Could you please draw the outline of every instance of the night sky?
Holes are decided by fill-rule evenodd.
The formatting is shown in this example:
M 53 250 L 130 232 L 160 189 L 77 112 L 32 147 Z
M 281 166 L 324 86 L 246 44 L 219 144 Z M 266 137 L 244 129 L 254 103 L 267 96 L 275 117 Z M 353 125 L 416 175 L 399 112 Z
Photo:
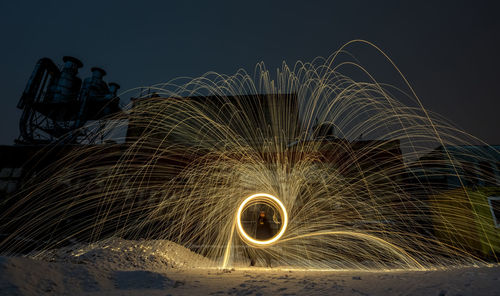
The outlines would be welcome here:
M 89 77 L 91 66 L 100 66 L 108 71 L 105 80 L 119 82 L 123 90 L 167 81 L 178 76 L 198 76 L 208 71 L 232 74 L 239 68 L 244 68 L 251 72 L 258 61 L 264 61 L 272 72 L 284 60 L 291 64 L 298 60 L 309 61 L 318 56 L 327 56 L 347 41 L 360 38 L 371 41 L 387 52 L 407 77 L 426 107 L 445 116 L 462 128 L 491 144 L 500 144 L 500 82 L 500 10 L 495 1 L 414 1 L 411 5 L 403 1 L 206 1 L 113 1 L 86 1 L 0 1 L 0 29 L 3 42 L 0 47 L 0 85 L 2 92 L 0 103 L 0 144 L 11 144 L 18 135 L 18 122 L 21 112 L 16 105 L 37 60 L 45 55 L 60 64 L 63 55 L 72 55 L 84 61 L 84 68 L 80 69 L 80 78 Z M 368 53 L 363 58 L 361 49 L 356 56 L 382 81 L 392 76 L 383 69 L 369 68 L 377 65 Z

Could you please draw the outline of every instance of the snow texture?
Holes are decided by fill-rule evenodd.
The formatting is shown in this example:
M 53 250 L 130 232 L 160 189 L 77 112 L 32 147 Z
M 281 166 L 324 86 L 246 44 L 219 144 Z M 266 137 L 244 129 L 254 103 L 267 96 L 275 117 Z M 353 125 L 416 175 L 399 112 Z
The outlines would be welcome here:
M 77 245 L 47 252 L 34 257 L 0 257 L 0 295 L 7 295 L 258 295 L 441 295 L 500 295 L 500 266 L 456 268 L 445 270 L 421 271 L 311 271 L 276 268 L 247 267 L 228 270 L 221 270 L 211 267 L 212 262 L 201 256 L 183 247 L 168 241 L 130 241 L 115 239 L 91 245 Z

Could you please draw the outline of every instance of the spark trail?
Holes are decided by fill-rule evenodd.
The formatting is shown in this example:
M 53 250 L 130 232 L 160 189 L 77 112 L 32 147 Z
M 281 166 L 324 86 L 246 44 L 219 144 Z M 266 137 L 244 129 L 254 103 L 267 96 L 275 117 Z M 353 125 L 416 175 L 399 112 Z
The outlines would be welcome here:
M 11 218 L 2 230 L 11 233 L 0 245 L 4 253 L 20 253 L 28 248 L 28 241 L 36 242 L 39 252 L 63 245 L 72 239 L 95 241 L 111 237 L 154 240 L 165 239 L 178 243 L 212 260 L 214 266 L 238 266 L 246 263 L 249 253 L 258 250 L 258 260 L 270 255 L 279 265 L 301 268 L 418 269 L 484 263 L 480 249 L 489 248 L 496 262 L 495 248 L 499 243 L 498 231 L 485 225 L 492 220 L 469 188 L 457 154 L 480 161 L 488 159 L 484 155 L 466 150 L 450 153 L 446 147 L 459 147 L 481 141 L 458 129 L 441 117 L 425 109 L 408 82 L 387 55 L 372 44 L 360 39 L 348 43 L 326 59 L 318 58 L 309 63 L 297 62 L 292 68 L 284 62 L 273 76 L 262 63 L 257 64 L 253 76 L 242 69 L 232 76 L 210 72 L 199 78 L 180 78 L 151 88 L 155 94 L 136 98 L 126 110 L 100 133 L 109 140 L 102 144 L 76 147 L 41 175 L 34 177 L 22 192 L 11 198 L 6 215 Z M 262 244 L 243 229 L 242 220 L 252 216 L 253 207 L 240 207 L 247 197 L 259 193 L 277 198 L 272 202 L 263 200 L 255 206 L 265 206 L 274 215 L 275 235 L 269 244 Z M 400 76 L 401 88 L 381 83 L 346 52 L 354 44 L 368 46 L 381 54 Z M 452 177 L 457 179 L 456 193 L 443 193 L 436 182 L 422 182 L 418 174 L 428 177 Z M 443 147 L 444 160 L 422 158 L 437 147 Z M 486 241 L 480 246 L 471 243 L 477 233 Z M 462 215 L 450 222 L 450 213 L 460 215 L 466 207 L 472 215 Z M 490 182 L 492 177 L 478 172 L 476 179 Z M 353 71 L 364 78 L 355 79 L 347 74 Z M 440 169 L 431 171 L 424 169 L 437 164 Z M 127 137 L 115 136 L 125 130 Z M 472 223 L 478 228 L 468 231 Z M 464 198 L 448 198 L 457 194 Z M 492 155 L 500 153 L 492 148 Z

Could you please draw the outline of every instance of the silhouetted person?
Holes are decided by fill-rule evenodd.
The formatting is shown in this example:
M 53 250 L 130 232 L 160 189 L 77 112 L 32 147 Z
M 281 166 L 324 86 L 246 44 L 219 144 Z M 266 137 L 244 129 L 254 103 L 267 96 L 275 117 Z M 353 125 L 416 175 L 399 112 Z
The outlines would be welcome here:
M 267 240 L 271 238 L 272 237 L 272 233 L 270 225 L 265 215 L 265 211 L 261 211 L 259 217 L 257 221 L 256 234 L 256 239 L 261 240 Z
M 271 227 L 269 222 L 267 219 L 264 211 L 261 211 L 257 220 L 256 233 L 255 239 L 260 240 L 266 240 L 270 239 L 273 235 Z M 259 254 L 263 256 L 266 262 L 267 266 L 267 267 L 271 267 L 271 259 L 270 255 L 266 252 L 262 250 L 257 249 L 256 251 L 255 249 L 255 254 Z M 255 265 L 255 257 L 251 255 L 250 259 L 251 261 L 250 265 L 253 266 Z

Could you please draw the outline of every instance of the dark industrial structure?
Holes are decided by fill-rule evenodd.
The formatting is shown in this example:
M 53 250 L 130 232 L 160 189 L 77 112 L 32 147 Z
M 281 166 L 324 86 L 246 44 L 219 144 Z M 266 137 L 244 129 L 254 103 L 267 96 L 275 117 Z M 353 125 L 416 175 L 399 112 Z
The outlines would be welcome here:
M 105 126 L 108 116 L 115 115 L 121 111 L 117 94 L 119 87 L 117 83 L 106 83 L 102 78 L 107 74 L 103 69 L 96 67 L 91 68 L 91 76 L 82 81 L 78 74 L 78 69 L 83 68 L 83 63 L 74 57 L 64 56 L 63 63 L 59 68 L 50 58 L 42 58 L 37 62 L 18 103 L 17 107 L 23 111 L 19 123 L 20 135 L 13 146 L 0 146 L 0 196 L 11 194 L 20 188 L 30 176 L 38 174 L 57 160 L 71 152 L 74 148 L 83 145 L 92 145 L 100 142 L 102 134 L 99 128 Z M 95 123 L 94 128 L 86 128 L 87 123 Z
M 175 143 L 177 148 L 183 150 L 193 144 L 174 134 L 162 134 L 161 123 L 153 120 L 142 104 L 150 104 L 181 101 L 213 116 L 213 120 L 221 126 L 230 126 L 232 132 L 244 142 L 255 147 L 264 147 L 251 141 L 283 136 L 287 141 L 279 152 L 293 163 L 294 159 L 314 159 L 311 165 L 325 165 L 333 168 L 347 182 L 354 182 L 369 175 L 376 176 L 375 185 L 399 184 L 403 194 L 411 194 L 414 189 L 420 199 L 424 191 L 428 197 L 444 194 L 462 186 L 481 193 L 477 199 L 484 204 L 484 211 L 491 210 L 495 222 L 490 226 L 498 228 L 498 204 L 500 193 L 500 171 L 497 147 L 440 147 L 408 167 L 404 163 L 399 139 L 377 140 L 348 140 L 336 135 L 334 124 L 320 123 L 312 127 L 308 137 L 299 137 L 305 132 L 300 120 L 298 99 L 296 94 L 270 94 L 227 96 L 203 96 L 176 98 L 153 95 L 143 98 L 132 99 L 132 108 L 129 112 L 128 122 L 125 142 L 109 145 L 103 141 L 102 130 L 110 119 L 120 118 L 121 110 L 117 94 L 118 84 L 104 82 L 105 71 L 97 67 L 91 68 L 91 76 L 83 80 L 78 77 L 78 69 L 84 65 L 77 58 L 65 56 L 63 66 L 59 69 L 51 59 L 43 58 L 38 61 L 22 95 L 17 107 L 23 110 L 20 122 L 20 136 L 13 146 L 0 146 L 0 195 L 2 202 L 0 210 L 4 211 L 17 200 L 10 199 L 8 205 L 4 202 L 7 196 L 12 196 L 26 185 L 32 183 L 52 170 L 57 171 L 52 165 L 76 151 L 80 152 L 79 158 L 87 160 L 86 153 L 99 152 L 100 157 L 94 156 L 84 164 L 90 173 L 81 178 L 96 179 L 95 171 L 117 162 L 137 140 L 141 139 L 151 145 L 140 145 L 141 152 L 126 156 L 129 163 L 141 168 L 141 163 L 147 163 L 158 148 L 154 143 Z M 133 195 L 142 194 L 145 201 L 165 184 L 165 177 L 184 182 L 179 174 L 186 165 L 204 157 L 207 151 L 200 149 L 191 149 L 197 151 L 181 159 L 175 151 L 170 158 L 166 150 L 148 170 L 148 181 L 147 188 L 129 191 Z M 251 151 L 271 166 L 278 155 L 276 150 L 262 148 Z M 421 218 L 422 229 L 427 230 L 430 224 L 441 225 L 430 216 Z M 462 158 L 466 155 L 477 156 L 479 149 L 483 157 L 479 163 L 474 163 L 478 158 Z M 429 201 L 429 208 L 441 211 L 443 203 L 433 204 Z M 477 239 L 470 242 L 477 249 L 485 245 Z M 253 138 L 248 135 L 249 122 L 251 130 L 259 133 L 258 137 Z M 80 216 L 92 215 L 92 204 Z M 186 114 L 181 111 L 175 120 L 185 120 Z M 243 113 L 245 120 L 232 120 Z M 454 164 L 445 161 L 451 154 Z M 436 234 L 448 235 L 439 229 Z M 290 134 L 282 135 L 282 130 L 287 130 Z M 237 154 L 239 161 L 247 161 Z M 298 199 L 306 199 L 307 192 Z M 407 174 L 400 174 L 401 170 L 407 170 Z M 68 225 L 76 222 L 62 221 Z M 399 174 L 391 173 L 395 168 Z M 320 182 L 311 178 L 310 182 Z M 205 136 L 203 129 L 199 134 Z
M 50 58 L 43 58 L 38 61 L 22 95 L 17 107 L 23 110 L 20 122 L 20 137 L 16 143 L 33 145 L 38 144 L 47 144 L 62 140 L 66 143 L 90 143 L 94 141 L 92 133 L 87 131 L 83 128 L 87 122 L 105 120 L 105 117 L 120 111 L 119 98 L 115 95 L 120 86 L 115 83 L 107 83 L 102 79 L 106 74 L 105 70 L 95 67 L 91 69 L 92 75 L 83 81 L 78 76 L 78 69 L 84 65 L 81 61 L 73 57 L 67 56 L 63 58 L 64 64 L 60 70 Z

